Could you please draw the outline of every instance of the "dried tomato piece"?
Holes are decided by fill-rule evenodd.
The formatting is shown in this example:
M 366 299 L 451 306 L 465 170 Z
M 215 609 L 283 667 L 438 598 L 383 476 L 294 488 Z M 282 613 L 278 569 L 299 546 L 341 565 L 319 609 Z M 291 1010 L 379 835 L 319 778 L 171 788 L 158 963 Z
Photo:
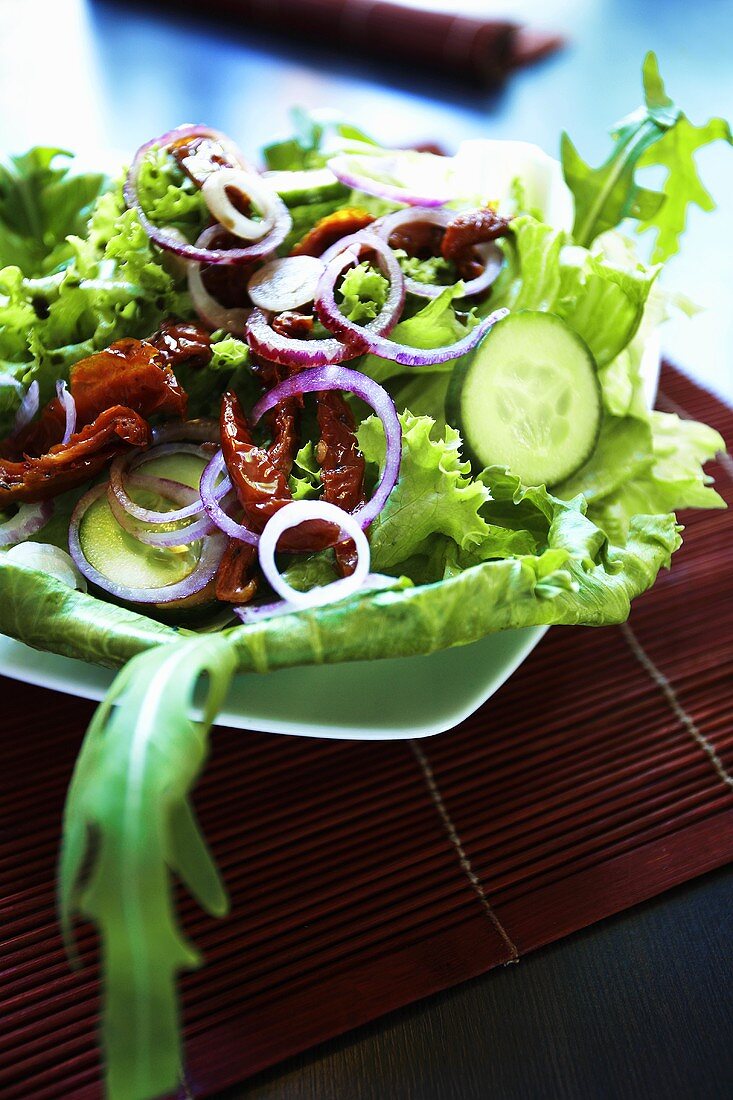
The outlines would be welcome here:
M 18 461 L 0 460 L 0 508 L 15 503 L 32 503 L 52 497 L 83 484 L 98 473 L 112 458 L 128 447 L 143 447 L 150 443 L 150 427 L 136 411 L 118 404 L 104 410 L 94 421 L 72 436 L 68 443 L 54 446 L 47 453 L 37 457 L 26 457 Z
M 285 311 L 272 319 L 271 326 L 274 332 L 286 338 L 305 339 L 312 333 L 314 325 L 314 317 L 297 311 Z
M 406 252 L 408 256 L 424 260 L 434 257 L 440 254 L 443 232 L 442 227 L 426 222 L 413 222 L 399 227 L 390 234 L 388 244 L 395 250 L 400 249 Z
M 326 391 L 317 395 L 317 414 L 321 437 L 316 449 L 316 455 L 319 462 L 324 490 L 322 500 L 335 504 L 348 512 L 353 512 L 364 500 L 363 481 L 366 464 L 358 446 L 354 417 L 344 397 L 337 391 Z M 356 567 L 357 557 L 356 547 L 351 540 L 339 542 L 335 547 L 336 566 L 342 576 L 350 575 Z
M 357 207 L 347 207 L 339 210 L 321 219 L 291 251 L 291 255 L 306 255 L 319 257 L 332 245 L 346 236 L 364 229 L 375 220 L 374 216 L 364 209 Z
M 254 597 L 259 585 L 259 578 L 257 572 L 257 551 L 254 546 L 235 540 L 230 540 L 220 563 L 216 578 L 215 591 L 217 600 L 239 605 L 247 603 Z
M 509 222 L 489 207 L 459 214 L 449 222 L 444 234 L 441 247 L 441 254 L 445 259 L 457 262 L 464 258 L 467 250 L 478 244 L 493 241 L 508 234 Z
M 210 362 L 212 354 L 210 333 L 198 324 L 191 322 L 180 322 L 169 319 L 162 323 L 159 330 L 148 340 L 161 354 L 162 363 L 172 370 L 184 363 L 193 367 L 205 367 Z
M 71 369 L 70 391 L 75 400 L 78 429 L 90 423 L 105 410 L 113 406 L 123 406 L 147 417 L 157 414 L 186 418 L 187 396 L 170 367 L 188 361 L 203 365 L 210 357 L 210 341 L 207 333 L 196 325 L 167 322 L 150 340 L 122 339 L 80 361 Z M 25 454 L 38 456 L 45 454 L 63 438 L 65 413 L 59 401 L 55 399 L 44 408 L 38 421 L 30 425 L 14 440 L 7 440 L 1 451 L 10 457 L 19 457 Z
M 287 476 L 271 458 L 268 449 L 255 445 L 249 425 L 236 395 L 228 391 L 222 398 L 220 421 L 222 449 L 227 469 L 248 522 L 254 531 L 260 532 L 269 518 L 281 507 L 292 499 Z

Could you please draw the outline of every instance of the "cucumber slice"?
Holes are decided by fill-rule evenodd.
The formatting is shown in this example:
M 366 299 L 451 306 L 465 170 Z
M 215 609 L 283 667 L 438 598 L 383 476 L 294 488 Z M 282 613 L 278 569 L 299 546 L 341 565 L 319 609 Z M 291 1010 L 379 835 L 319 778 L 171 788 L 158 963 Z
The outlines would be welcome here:
M 82 521 L 79 536 L 84 555 L 97 570 L 109 578 L 133 587 L 161 587 L 181 581 L 195 569 L 200 551 L 200 543 L 174 548 L 163 548 L 147 546 L 136 539 L 119 525 L 108 504 L 106 496 L 102 495 L 87 511 Z M 196 488 L 205 464 L 194 455 L 173 455 L 151 461 L 144 466 L 144 472 L 155 476 L 171 478 Z M 142 502 L 156 508 L 175 507 L 164 500 L 140 499 Z
M 498 322 L 474 353 L 454 369 L 446 405 L 448 421 L 460 429 L 468 455 L 479 468 L 491 465 L 506 466 L 527 485 L 556 485 L 582 467 L 594 450 L 600 429 L 602 405 L 596 365 L 588 346 L 561 318 L 545 312 L 519 311 Z
M 328 201 L 347 195 L 347 189 L 327 167 L 319 169 L 290 171 L 274 171 L 266 173 L 264 177 L 275 189 L 288 207 L 293 206 Z

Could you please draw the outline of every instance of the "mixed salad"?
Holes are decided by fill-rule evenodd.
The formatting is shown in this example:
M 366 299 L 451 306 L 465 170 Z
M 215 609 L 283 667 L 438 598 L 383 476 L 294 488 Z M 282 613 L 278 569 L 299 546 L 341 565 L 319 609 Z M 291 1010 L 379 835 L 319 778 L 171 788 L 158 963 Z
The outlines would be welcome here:
M 724 506 L 702 467 L 724 444 L 708 426 L 652 410 L 657 327 L 673 309 L 694 307 L 659 287 L 660 267 L 677 251 L 690 204 L 713 208 L 693 161 L 697 148 L 732 134 L 722 118 L 694 126 L 667 95 L 652 54 L 643 66 L 644 105 L 614 128 L 608 158 L 593 169 L 563 133 L 560 163 L 525 142 L 468 141 L 452 157 L 432 151 L 386 149 L 336 116 L 296 114 L 297 134 L 268 146 L 256 168 L 227 136 L 205 126 L 185 125 L 143 145 L 120 180 L 70 172 L 61 149 L 35 148 L 0 171 L 0 630 L 34 646 L 123 668 L 87 733 L 68 797 L 61 868 L 61 912 L 69 944 L 76 913 L 100 926 L 106 975 L 103 1032 L 110 1094 L 140 1098 L 175 1088 L 181 1059 L 174 975 L 197 960 L 178 927 L 170 893 L 172 868 L 211 913 L 224 913 L 227 899 L 195 820 L 188 795 L 205 758 L 206 737 L 235 670 L 265 671 L 294 664 L 425 653 L 510 627 L 557 623 L 597 625 L 620 622 L 681 543 L 676 508 Z M 660 189 L 647 187 L 641 169 L 663 168 Z M 653 242 L 649 262 L 637 250 L 636 233 Z

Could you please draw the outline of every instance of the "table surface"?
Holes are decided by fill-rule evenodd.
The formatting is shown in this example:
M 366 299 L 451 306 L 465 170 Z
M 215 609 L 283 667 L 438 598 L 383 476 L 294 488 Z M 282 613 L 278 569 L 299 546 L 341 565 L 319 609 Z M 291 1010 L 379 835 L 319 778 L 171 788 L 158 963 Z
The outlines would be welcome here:
M 566 128 L 588 160 L 600 161 L 606 149 L 605 129 L 639 102 L 639 68 L 646 49 L 656 49 L 668 88 L 696 123 L 715 113 L 733 117 L 733 5 L 727 0 L 698 0 L 693 9 L 678 0 L 663 5 L 632 0 L 561 0 L 552 5 L 525 0 L 510 6 L 514 12 L 571 36 L 563 53 L 514 77 L 502 91 L 481 92 L 431 77 L 336 56 L 325 47 L 289 44 L 226 22 L 197 19 L 146 5 L 77 0 L 0 0 L 0 152 L 14 152 L 39 142 L 75 149 L 85 161 L 115 164 L 148 137 L 183 121 L 202 121 L 229 132 L 249 151 L 288 131 L 288 109 L 293 105 L 335 107 L 391 145 L 433 139 L 451 146 L 467 136 L 512 137 L 535 141 L 554 153 L 560 129 Z M 550 1098 L 722 1098 L 733 1093 L 733 1015 L 730 998 L 733 871 L 716 873 L 553 946 L 521 962 L 396 1014 L 280 1066 L 228 1095 L 273 1100 L 370 1100 L 377 1097 L 451 1100 Z M 692 210 L 684 250 L 664 274 L 668 286 L 682 289 L 707 309 L 692 320 L 673 319 L 664 338 L 676 361 L 708 387 L 733 400 L 733 155 L 723 146 L 704 149 L 699 158 L 706 182 L 722 207 L 713 217 Z M 473 10 L 502 10 L 498 4 L 473 0 Z

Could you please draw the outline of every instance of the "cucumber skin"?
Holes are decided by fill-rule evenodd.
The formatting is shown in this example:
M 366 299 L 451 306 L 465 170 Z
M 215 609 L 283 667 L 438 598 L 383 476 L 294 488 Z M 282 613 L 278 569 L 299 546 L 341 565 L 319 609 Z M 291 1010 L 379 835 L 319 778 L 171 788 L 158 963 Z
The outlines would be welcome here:
M 264 179 L 269 181 L 273 185 L 285 204 L 290 208 L 301 206 L 309 206 L 314 204 L 329 203 L 345 199 L 348 195 L 348 188 L 335 177 L 330 181 L 307 187 L 302 184 L 290 190 L 278 190 L 278 181 L 282 185 L 285 176 L 289 174 L 300 176 L 302 180 L 309 172 L 322 177 L 323 169 L 312 170 L 304 169 L 291 172 L 279 171 L 265 174 Z
M 474 357 L 478 349 L 472 353 L 463 357 L 457 362 L 451 377 L 445 404 L 445 412 L 446 422 L 458 430 L 462 441 L 462 450 L 464 458 L 470 462 L 473 471 L 477 474 L 487 467 L 474 450 L 465 434 L 461 412 L 461 396 L 466 376 L 470 370 Z M 602 409 L 602 392 L 596 366 L 595 376 L 598 392 L 600 411 L 592 444 L 583 458 L 572 470 L 561 477 L 545 483 L 547 488 L 560 484 L 578 472 L 588 462 L 595 450 L 600 434 L 603 420 Z M 583 339 L 568 326 L 566 322 L 556 314 L 547 313 L 543 316 L 555 318 L 560 324 L 564 325 L 573 336 L 585 349 L 591 362 L 595 365 L 595 360 L 590 349 Z M 515 317 L 535 313 L 540 311 L 520 310 L 508 316 Z M 490 331 L 484 339 L 491 339 Z

